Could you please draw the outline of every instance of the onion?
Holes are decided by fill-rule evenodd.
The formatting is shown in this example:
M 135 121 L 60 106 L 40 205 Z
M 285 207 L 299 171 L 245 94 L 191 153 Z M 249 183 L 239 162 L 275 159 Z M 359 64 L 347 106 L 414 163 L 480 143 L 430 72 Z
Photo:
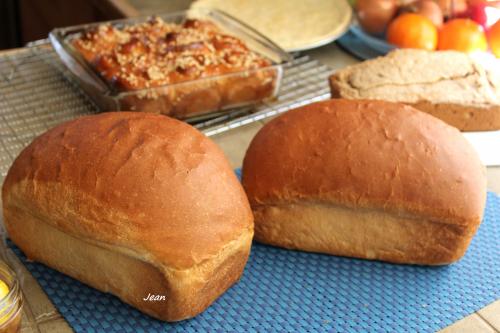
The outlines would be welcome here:
M 418 1 L 414 1 L 408 5 L 404 7 L 402 7 L 401 12 L 410 12 L 414 13 L 419 14 L 430 19 L 437 28 L 441 27 L 443 23 L 443 13 L 441 9 L 437 3 L 432 0 L 420 0 Z
M 359 22 L 362 28 L 367 32 L 371 34 L 380 35 L 384 32 L 386 27 L 395 15 L 398 8 L 397 0 L 358 0 L 356 4 L 356 11 Z
M 438 0 L 438 4 L 443 14 L 446 18 L 453 18 L 458 17 L 464 15 L 467 11 L 468 7 L 467 2 L 466 0 Z

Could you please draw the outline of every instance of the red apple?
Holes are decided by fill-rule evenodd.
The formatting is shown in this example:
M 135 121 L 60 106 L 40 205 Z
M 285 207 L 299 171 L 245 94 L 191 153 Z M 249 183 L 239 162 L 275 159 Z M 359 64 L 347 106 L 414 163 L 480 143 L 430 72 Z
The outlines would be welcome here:
M 469 6 L 468 13 L 469 18 L 475 21 L 487 29 L 495 23 L 500 19 L 500 1 L 484 2 L 486 1 L 477 1 L 477 0 Z

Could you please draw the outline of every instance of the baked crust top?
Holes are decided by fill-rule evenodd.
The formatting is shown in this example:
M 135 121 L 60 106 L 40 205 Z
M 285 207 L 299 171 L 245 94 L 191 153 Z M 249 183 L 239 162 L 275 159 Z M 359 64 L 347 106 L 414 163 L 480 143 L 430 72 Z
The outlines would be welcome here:
M 208 21 L 196 19 L 188 19 L 181 24 L 169 23 L 164 22 L 161 18 L 153 17 L 147 22 L 118 28 L 108 24 L 99 25 L 96 29 L 85 32 L 80 37 L 73 40 L 72 44 L 103 78 L 121 90 L 133 90 L 156 87 L 229 73 L 253 70 L 271 65 L 271 61 L 250 50 L 243 41 L 224 32 L 213 23 Z
M 2 198 L 5 206 L 13 205 L 37 215 L 40 219 L 66 233 L 133 256 L 167 269 L 186 269 L 216 255 L 222 248 L 246 232 L 253 232 L 253 219 L 247 199 L 233 171 L 222 152 L 214 143 L 192 127 L 184 123 L 164 116 L 145 113 L 111 112 L 80 118 L 60 125 L 40 136 L 21 152 L 9 170 L 2 189 Z
M 245 156 L 243 167 L 243 184 L 252 206 L 302 202 L 319 202 L 355 208 L 380 209 L 402 215 L 411 215 L 438 222 L 459 225 L 479 224 L 482 218 L 486 193 L 486 183 L 485 170 L 473 148 L 458 130 L 431 116 L 408 106 L 396 103 L 363 100 L 357 101 L 337 99 L 314 103 L 288 112 L 266 124 L 254 138 Z

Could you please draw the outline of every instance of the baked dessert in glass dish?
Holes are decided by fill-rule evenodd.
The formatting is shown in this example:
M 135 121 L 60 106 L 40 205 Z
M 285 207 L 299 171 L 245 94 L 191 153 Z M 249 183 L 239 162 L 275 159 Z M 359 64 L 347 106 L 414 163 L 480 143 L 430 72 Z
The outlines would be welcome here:
M 258 103 L 276 96 L 281 81 L 282 64 L 289 59 L 289 55 L 259 33 L 221 12 L 213 10 L 190 10 L 185 12 L 144 18 L 122 20 L 58 29 L 51 32 L 50 38 L 55 49 L 82 87 L 103 110 L 127 110 L 159 113 L 182 119 L 205 116 L 227 109 Z

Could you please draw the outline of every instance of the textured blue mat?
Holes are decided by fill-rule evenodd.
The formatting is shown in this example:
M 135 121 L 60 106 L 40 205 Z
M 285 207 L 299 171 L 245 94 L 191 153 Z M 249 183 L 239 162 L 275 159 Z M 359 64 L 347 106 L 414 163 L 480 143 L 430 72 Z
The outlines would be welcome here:
M 174 324 L 163 323 L 140 313 L 109 294 L 103 294 L 41 264 L 27 262 L 21 251 L 11 244 L 14 250 L 37 280 L 55 305 L 76 332 L 244 332 L 432 332 L 440 329 L 500 298 L 500 197 L 489 192 L 485 218 L 465 257 L 457 263 L 446 267 L 429 267 L 394 265 L 390 264 L 291 251 L 255 244 L 243 277 L 240 282 L 229 290 L 202 314 L 193 319 Z

